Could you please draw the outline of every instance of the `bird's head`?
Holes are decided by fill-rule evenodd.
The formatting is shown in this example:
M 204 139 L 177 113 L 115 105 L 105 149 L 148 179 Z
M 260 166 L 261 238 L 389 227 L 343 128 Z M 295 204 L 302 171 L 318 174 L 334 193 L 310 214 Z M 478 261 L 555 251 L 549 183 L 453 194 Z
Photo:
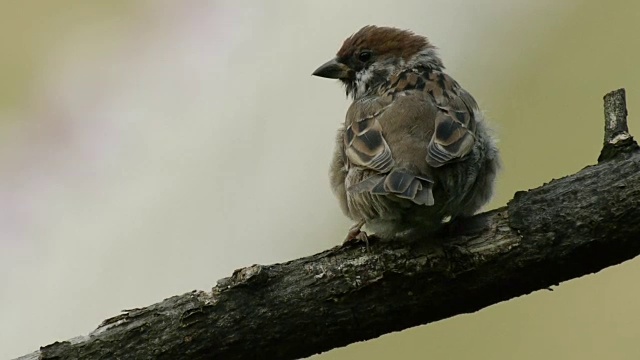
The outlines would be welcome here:
M 338 79 L 345 85 L 347 96 L 351 95 L 355 99 L 360 98 L 386 82 L 390 76 L 404 69 L 422 66 L 438 69 L 444 68 L 442 62 L 436 53 L 436 48 L 430 44 L 426 37 L 417 35 L 410 31 L 389 27 L 370 26 L 364 27 L 345 40 L 335 58 L 327 62 L 314 71 L 313 75 L 327 78 Z

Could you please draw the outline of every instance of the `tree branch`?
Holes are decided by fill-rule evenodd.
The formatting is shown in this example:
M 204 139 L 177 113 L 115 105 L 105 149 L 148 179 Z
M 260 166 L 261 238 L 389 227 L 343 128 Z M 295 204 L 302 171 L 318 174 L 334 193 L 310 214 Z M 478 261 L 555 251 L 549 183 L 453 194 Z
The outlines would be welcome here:
M 223 279 L 209 292 L 197 291 L 173 297 L 145 308 L 130 310 L 105 321 L 91 334 L 46 346 L 20 359 L 232 359 L 265 358 L 292 359 L 307 356 L 388 333 L 470 312 L 623 262 L 640 254 L 640 153 L 627 128 L 624 92 L 622 88 L 605 96 L 605 143 L 598 164 L 533 190 L 517 192 L 507 206 L 475 216 L 487 225 L 476 234 L 443 238 L 440 243 L 422 240 L 373 242 L 368 250 L 361 246 L 336 247 L 318 254 L 284 263 L 265 266 L 256 265 L 235 271 L 231 277 Z
M 604 140 L 603 148 L 597 162 L 609 160 L 624 152 L 632 152 L 638 150 L 638 145 L 633 139 L 629 132 L 627 124 L 627 111 L 626 104 L 625 89 L 623 88 L 610 92 L 604 96 L 604 111 L 605 117 Z

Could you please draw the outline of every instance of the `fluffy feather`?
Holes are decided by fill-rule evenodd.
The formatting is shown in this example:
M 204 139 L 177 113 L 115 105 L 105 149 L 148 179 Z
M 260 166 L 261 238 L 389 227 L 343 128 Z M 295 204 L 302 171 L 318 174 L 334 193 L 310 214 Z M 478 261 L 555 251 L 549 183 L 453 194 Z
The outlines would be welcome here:
M 437 229 L 446 217 L 463 217 L 472 215 L 491 197 L 495 177 L 500 165 L 498 150 L 474 98 L 451 77 L 444 72 L 444 67 L 434 48 L 426 38 L 404 30 L 383 27 L 367 26 L 345 40 L 335 59 L 337 64 L 347 70 L 336 72 L 353 100 L 338 135 L 337 144 L 330 172 L 331 184 L 346 215 L 384 237 L 391 237 L 408 230 L 431 231 Z

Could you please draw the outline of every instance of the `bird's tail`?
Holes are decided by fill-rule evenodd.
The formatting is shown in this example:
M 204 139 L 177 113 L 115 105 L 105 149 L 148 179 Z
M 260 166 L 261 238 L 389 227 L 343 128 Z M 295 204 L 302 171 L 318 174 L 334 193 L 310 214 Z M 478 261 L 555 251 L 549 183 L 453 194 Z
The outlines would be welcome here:
M 417 176 L 407 171 L 398 169 L 394 169 L 387 174 L 376 174 L 346 189 L 352 193 L 359 193 L 367 191 L 376 195 L 392 195 L 401 198 L 410 200 L 417 204 L 430 206 L 434 204 L 434 199 L 432 191 L 434 181 L 424 177 Z

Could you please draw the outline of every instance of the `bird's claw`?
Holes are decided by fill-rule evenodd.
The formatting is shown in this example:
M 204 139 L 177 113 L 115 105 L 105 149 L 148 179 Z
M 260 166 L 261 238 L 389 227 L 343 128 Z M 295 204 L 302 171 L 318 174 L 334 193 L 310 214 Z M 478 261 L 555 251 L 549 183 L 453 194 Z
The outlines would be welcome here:
M 365 244 L 368 250 L 369 246 L 369 237 L 366 232 L 362 231 L 361 229 L 364 224 L 364 221 L 360 221 L 352 226 L 349 230 L 345 239 L 343 242 L 343 246 L 349 244 L 353 244 L 361 242 Z

